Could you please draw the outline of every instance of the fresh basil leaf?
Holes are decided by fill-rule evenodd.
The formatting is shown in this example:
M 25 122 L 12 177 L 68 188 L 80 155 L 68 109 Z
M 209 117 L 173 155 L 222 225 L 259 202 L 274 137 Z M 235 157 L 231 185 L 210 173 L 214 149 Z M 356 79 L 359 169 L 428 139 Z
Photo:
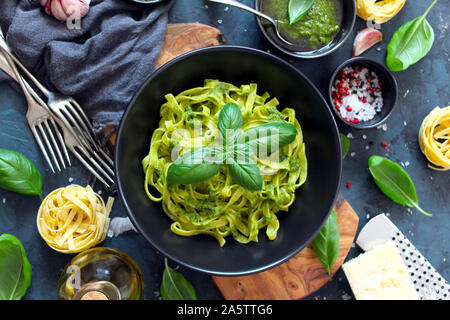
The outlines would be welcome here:
M 167 175 L 167 182 L 174 184 L 191 184 L 201 182 L 209 179 L 216 175 L 220 170 L 223 159 L 222 150 L 217 148 L 201 147 L 186 152 L 176 159 L 177 160 L 170 165 Z
M 405 23 L 394 33 L 388 45 L 386 61 L 387 65 L 391 71 L 401 71 L 405 70 L 410 66 L 414 64 L 424 57 L 430 50 L 434 41 L 434 33 L 433 29 L 426 19 L 427 15 L 436 2 L 438 0 L 435 0 L 426 11 L 424 14 L 411 21 Z
M 337 215 L 334 209 L 331 212 L 329 217 L 324 225 L 312 242 L 313 249 L 322 265 L 327 269 L 329 275 L 331 275 L 331 269 L 337 258 L 339 253 L 340 247 L 339 242 L 340 238 L 339 227 L 337 219 Z
M 26 195 L 38 195 L 42 199 L 42 178 L 40 173 L 32 162 L 23 155 L 17 152 L 0 148 L 0 188 Z
M 225 140 L 227 136 L 227 130 L 231 130 L 236 131 L 241 129 L 243 121 L 242 112 L 239 106 L 234 103 L 226 103 L 222 108 L 219 114 L 218 123 L 218 127 Z
M 342 158 L 345 158 L 348 152 L 350 146 L 350 142 L 349 140 L 344 134 L 340 133 L 340 138 L 342 154 Z
M 2 234 L 0 237 L 0 300 L 20 300 L 25 294 L 31 282 L 31 266 L 26 256 L 25 250 L 19 240 L 11 234 Z
M 197 300 L 195 290 L 189 281 L 180 273 L 176 271 L 169 267 L 166 258 L 165 261 L 165 269 L 162 278 L 162 282 L 160 286 L 160 290 L 161 296 L 163 300 Z
M 230 156 L 227 160 L 227 164 L 229 172 L 234 181 L 240 185 L 248 190 L 255 192 L 262 190 L 263 182 L 260 170 L 257 164 L 250 159 L 246 159 L 245 161 L 240 161 L 240 159 L 235 159 Z
M 289 3 L 288 9 L 290 24 L 296 23 L 297 22 L 305 16 L 308 11 L 314 3 L 315 0 L 290 0 Z
M 376 184 L 381 190 L 386 195 L 396 203 L 410 207 L 414 207 L 427 216 L 431 216 L 433 215 L 419 208 L 417 195 L 415 187 L 408 173 L 398 164 L 386 158 L 379 156 L 373 156 L 369 158 L 369 170 Z
M 252 128 L 244 132 L 239 138 L 239 143 L 245 143 L 250 145 L 250 152 L 259 154 L 264 151 L 268 154 L 283 148 L 293 142 L 297 134 L 297 128 L 292 124 L 284 122 L 270 122 L 265 124 Z M 276 147 L 272 151 L 272 143 Z

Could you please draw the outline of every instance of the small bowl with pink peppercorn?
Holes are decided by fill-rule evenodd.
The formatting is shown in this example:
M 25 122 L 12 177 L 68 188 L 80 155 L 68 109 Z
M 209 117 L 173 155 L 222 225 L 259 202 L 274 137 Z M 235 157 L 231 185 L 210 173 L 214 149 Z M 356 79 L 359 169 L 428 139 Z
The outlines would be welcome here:
M 329 88 L 329 96 L 330 106 L 338 117 L 345 123 L 350 126 L 362 129 L 375 127 L 384 123 L 393 112 L 396 106 L 398 91 L 397 83 L 392 73 L 382 64 L 374 60 L 362 57 L 356 57 L 346 61 L 337 68 L 331 77 Z

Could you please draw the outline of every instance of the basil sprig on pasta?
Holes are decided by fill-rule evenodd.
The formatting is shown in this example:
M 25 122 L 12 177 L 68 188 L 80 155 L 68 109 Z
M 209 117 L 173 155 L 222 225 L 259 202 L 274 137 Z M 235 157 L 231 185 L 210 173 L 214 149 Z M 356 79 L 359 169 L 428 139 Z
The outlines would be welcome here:
M 236 103 L 226 103 L 220 111 L 217 126 L 221 135 L 211 146 L 192 149 L 179 157 L 170 166 L 167 173 L 167 182 L 174 184 L 189 184 L 198 183 L 209 179 L 219 173 L 223 162 L 228 168 L 228 172 L 235 182 L 248 190 L 255 192 L 262 190 L 263 180 L 255 156 L 260 154 L 267 155 L 284 147 L 294 141 L 297 131 L 294 125 L 286 122 L 271 122 L 252 128 L 245 132 L 242 131 L 243 118 L 241 109 Z
M 258 85 L 254 83 L 236 85 L 214 79 L 205 79 L 203 85 L 165 96 L 166 101 L 161 105 L 159 126 L 153 131 L 148 153 L 142 160 L 142 165 L 145 176 L 143 186 L 150 200 L 161 203 L 163 211 L 172 221 L 170 228 L 175 235 L 188 237 L 202 234 L 214 237 L 221 246 L 225 246 L 227 236 L 242 244 L 257 242 L 262 230 L 269 240 L 275 240 L 281 224 L 277 216 L 286 214 L 296 197 L 296 192 L 307 180 L 308 166 L 305 143 L 303 139 L 302 129 L 294 109 L 280 106 L 278 99 L 265 92 L 258 94 Z M 229 168 L 234 166 L 233 158 L 239 162 L 241 157 L 247 157 L 257 164 L 263 180 L 262 190 L 253 193 L 234 181 Z M 283 127 L 279 122 L 288 123 L 295 127 L 296 131 L 295 139 L 287 145 L 283 142 L 279 143 L 278 151 L 272 153 L 271 140 L 263 126 L 269 126 L 274 133 L 278 127 Z M 194 166 L 178 171 L 174 181 L 197 179 L 203 181 L 196 183 L 168 183 L 168 172 L 177 156 L 202 159 Z M 220 112 L 224 111 L 220 125 L 226 131 L 227 127 L 235 130 L 227 137 L 229 144 L 223 144 L 223 136 L 218 125 Z M 292 128 L 286 131 L 278 130 L 278 140 L 289 140 L 289 132 L 293 132 Z M 261 157 L 261 150 L 266 150 L 269 145 L 268 157 Z M 223 107 L 231 102 L 240 107 L 240 111 L 233 106 Z M 239 119 L 242 115 L 242 126 Z

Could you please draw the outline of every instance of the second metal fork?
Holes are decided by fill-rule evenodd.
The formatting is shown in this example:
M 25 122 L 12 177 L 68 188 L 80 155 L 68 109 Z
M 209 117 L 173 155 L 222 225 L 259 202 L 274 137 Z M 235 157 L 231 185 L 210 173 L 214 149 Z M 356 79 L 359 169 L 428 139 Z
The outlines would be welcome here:
M 28 103 L 29 108 L 27 113 L 27 117 L 32 132 L 43 154 L 53 171 L 54 171 L 49 155 L 50 153 L 59 171 L 60 169 L 55 153 L 58 154 L 60 160 L 65 169 L 65 163 L 61 154 L 64 153 L 70 166 L 71 164 L 67 149 L 68 148 L 83 165 L 99 180 L 108 188 L 114 185 L 114 172 L 102 157 L 92 147 L 81 142 L 79 138 L 72 133 L 61 120 L 51 114 L 46 105 L 37 94 L 18 72 L 14 65 L 10 57 L 1 54 L 4 50 L 0 49 L 0 67 L 12 77 L 21 85 Z M 54 136 L 54 131 L 59 141 L 59 146 Z M 62 147 L 63 152 L 59 151 Z M 45 143 L 42 142 L 41 136 Z
M 61 171 L 61 166 L 66 169 L 66 166 L 63 155 L 64 154 L 70 167 L 71 163 L 67 150 L 64 144 L 63 138 L 58 126 L 57 126 L 53 117 L 49 111 L 45 109 L 43 103 L 37 95 L 30 95 L 29 86 L 22 78 L 11 59 L 5 54 L 3 50 L 0 50 L 0 68 L 10 75 L 14 79 L 19 83 L 25 95 L 28 106 L 26 116 L 29 126 L 42 153 L 53 173 L 55 173 L 54 165 L 58 171 Z
M 0 31 L 0 48 L 7 53 L 12 60 L 17 64 L 25 74 L 33 83 L 36 87 L 45 97 L 47 99 L 46 104 L 51 111 L 61 120 L 71 133 L 77 137 L 86 148 L 93 148 L 109 163 L 109 167 L 113 167 L 113 161 L 108 154 L 104 151 L 102 146 L 98 143 L 98 139 L 96 139 L 92 125 L 87 116 L 79 104 L 72 98 L 49 90 L 37 80 L 15 56 L 11 51 L 2 34 Z

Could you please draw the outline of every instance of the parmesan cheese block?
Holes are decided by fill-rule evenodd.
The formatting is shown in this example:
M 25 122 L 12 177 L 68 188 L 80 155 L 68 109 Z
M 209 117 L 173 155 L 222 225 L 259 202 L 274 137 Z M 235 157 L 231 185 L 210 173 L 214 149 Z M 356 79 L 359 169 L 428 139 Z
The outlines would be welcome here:
M 419 300 L 419 296 L 415 289 L 408 272 L 395 246 L 391 241 L 384 244 L 377 246 L 371 250 L 343 264 L 342 268 L 348 280 L 354 295 L 357 300 Z

